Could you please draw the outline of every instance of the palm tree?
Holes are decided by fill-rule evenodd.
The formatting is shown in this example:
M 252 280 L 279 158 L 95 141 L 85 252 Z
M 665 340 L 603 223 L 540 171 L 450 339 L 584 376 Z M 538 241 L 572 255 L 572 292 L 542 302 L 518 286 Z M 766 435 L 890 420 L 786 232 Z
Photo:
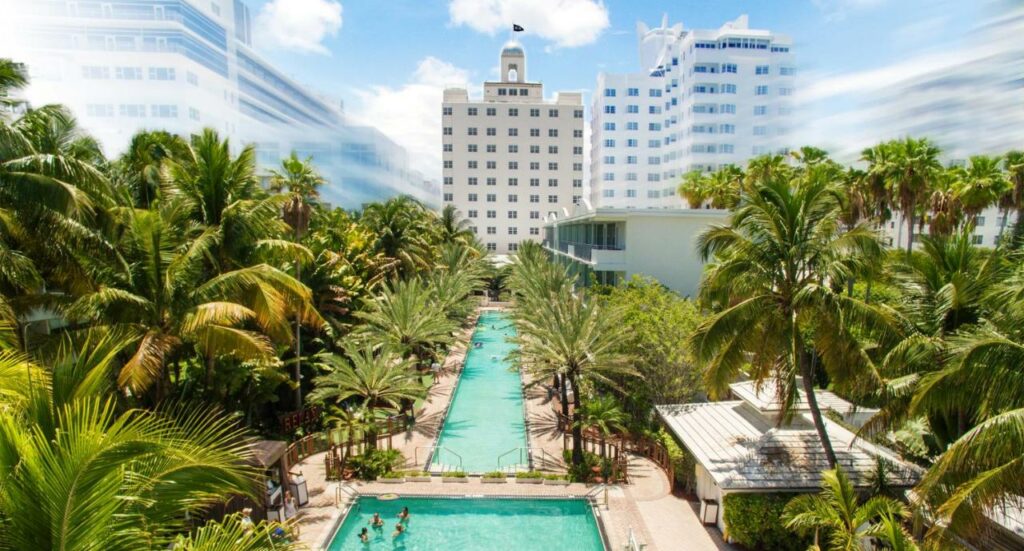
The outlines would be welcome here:
M 721 311 L 705 320 L 689 339 L 696 358 L 705 366 L 704 379 L 713 396 L 721 396 L 749 363 L 749 374 L 755 381 L 774 380 L 783 406 L 783 415 L 788 416 L 798 399 L 797 379 L 802 376 L 803 394 L 831 466 L 837 464 L 814 393 L 816 355 L 836 383 L 850 385 L 875 384 L 874 370 L 854 333 L 853 322 L 863 323 L 870 330 L 888 325 L 888 319 L 876 309 L 843 294 L 840 286 L 854 274 L 861 273 L 880 260 L 881 247 L 876 234 L 863 224 L 848 230 L 842 230 L 839 215 L 841 204 L 833 187 L 813 167 L 801 180 L 791 181 L 785 176 L 762 181 L 743 195 L 727 226 L 713 226 L 699 237 L 698 243 L 703 259 L 716 259 L 707 270 L 699 292 L 702 302 L 720 307 Z
M 287 199 L 283 207 L 284 220 L 292 229 L 292 239 L 298 244 L 309 229 L 311 214 L 319 196 L 318 188 L 326 182 L 312 165 L 312 157 L 301 161 L 293 150 L 290 156 L 282 161 L 281 171 L 271 170 L 270 190 L 279 193 L 287 187 Z M 297 312 L 295 320 L 295 357 L 293 372 L 295 386 L 294 403 L 295 410 L 302 409 L 301 344 L 301 315 Z M 302 267 L 303 259 L 301 254 L 295 261 L 296 279 L 302 282 Z
M 5 109 L 12 108 L 23 103 L 19 100 L 11 97 L 11 92 L 23 88 L 28 82 L 26 69 L 24 65 L 16 62 L 8 58 L 0 58 L 0 107 L 6 108 L 0 110 L 0 115 L 5 114 Z
M 420 203 L 407 196 L 403 196 L 390 199 L 383 203 L 373 203 L 365 208 L 360 221 L 376 234 L 376 249 L 389 257 L 398 260 L 400 264 L 399 275 L 406 275 L 429 266 L 433 253 L 431 246 L 433 239 L 431 227 L 428 222 L 431 216 Z
M 966 177 L 966 171 L 961 167 L 950 167 L 936 174 L 927 203 L 929 212 L 929 233 L 933 236 L 948 236 L 955 232 L 962 224 L 966 211 L 962 198 L 961 190 Z
M 1011 185 L 1006 175 L 1001 168 L 1002 159 L 998 157 L 976 155 L 970 157 L 968 166 L 961 172 L 962 178 L 957 187 L 957 195 L 965 213 L 973 225 L 978 215 L 988 207 L 994 205 L 1011 190 Z
M 188 146 L 187 142 L 180 137 L 164 131 L 141 131 L 134 135 L 126 151 L 114 165 L 112 178 L 119 184 L 126 187 L 131 196 L 133 205 L 137 208 L 147 208 L 165 192 L 167 182 L 163 177 L 166 161 L 185 158 Z
M 707 185 L 711 202 L 711 207 L 718 209 L 730 209 L 734 207 L 738 201 L 744 177 L 743 171 L 739 168 L 733 165 L 728 165 L 711 174 L 707 181 Z
M 597 431 L 601 440 L 601 457 L 606 457 L 606 444 L 607 438 L 618 432 L 626 430 L 625 427 L 628 417 L 622 410 L 616 400 L 610 396 L 599 396 L 590 400 L 582 406 L 579 422 L 584 430 L 593 429 Z
M 412 362 L 403 358 L 387 347 L 376 351 L 372 345 L 368 344 L 359 348 L 351 347 L 346 350 L 347 361 L 340 356 L 332 355 L 327 357 L 325 367 L 330 371 L 325 375 L 318 377 L 314 380 L 315 388 L 308 398 L 317 402 L 339 404 L 353 398 L 358 400 L 357 406 L 365 410 L 369 419 L 374 420 L 378 410 L 397 411 L 406 403 L 411 403 L 425 394 L 425 388 L 418 382 L 415 372 L 410 369 Z M 375 431 L 371 426 L 368 444 L 375 447 L 376 439 L 372 437 Z
M 515 314 L 520 349 L 519 356 L 524 367 L 539 381 L 561 376 L 564 388 L 571 385 L 573 392 L 573 409 L 572 430 L 573 440 L 572 461 L 575 466 L 583 463 L 582 426 L 584 384 L 600 383 L 612 388 L 619 388 L 614 378 L 624 376 L 636 376 L 636 372 L 619 356 L 624 337 L 619 329 L 620 321 L 617 313 L 582 295 L 564 292 L 543 303 L 538 297 L 517 303 Z
M 913 246 L 915 217 L 937 174 L 942 168 L 938 158 L 940 151 L 932 142 L 926 139 L 908 138 L 891 142 L 888 146 L 890 150 L 887 162 L 882 168 L 885 174 L 886 184 L 897 205 L 907 222 L 908 239 L 907 244 L 907 251 L 909 255 Z
M 1024 234 L 1024 194 L 1024 151 L 1010 151 L 1004 157 L 1004 164 L 1010 185 L 1009 189 L 1000 200 L 1000 207 L 1003 212 L 1000 233 L 1000 238 L 1007 223 L 1009 211 L 1013 209 L 1016 215 L 1016 222 L 1014 232 L 1015 239 Z
M 677 190 L 679 195 L 687 200 L 689 208 L 694 209 L 702 208 L 703 204 L 708 198 L 709 194 L 707 178 L 701 170 L 692 170 L 683 175 L 682 181 L 679 185 Z
M 910 513 L 903 504 L 890 498 L 882 496 L 872 497 L 860 505 L 856 492 L 844 471 L 838 467 L 822 473 L 822 492 L 818 494 L 806 494 L 797 496 L 786 505 L 782 518 L 786 527 L 804 535 L 813 533 L 815 542 L 811 549 L 834 551 L 859 551 L 869 549 L 861 543 L 869 538 L 878 536 L 880 530 L 875 524 L 883 518 L 891 519 L 886 529 L 893 530 L 892 519 L 906 519 Z M 824 539 L 827 543 L 822 547 L 820 541 Z
M 427 360 L 433 358 L 435 347 L 451 343 L 453 332 L 457 326 L 446 315 L 442 307 L 434 298 L 430 289 L 417 279 L 393 282 L 378 295 L 367 302 L 367 309 L 355 315 L 365 323 L 360 329 L 361 333 L 377 342 L 390 344 L 403 353 L 411 356 L 415 361 L 415 367 L 421 368 L 427 365 Z
M 198 528 L 190 534 L 177 536 L 172 545 L 172 549 L 184 551 L 297 551 L 305 548 L 304 544 L 277 537 L 276 532 L 283 527 L 279 523 L 264 522 L 254 525 L 243 523 L 237 514 L 227 517 L 219 522 L 210 522 Z
M 460 214 L 452 204 L 446 204 L 442 210 L 440 218 L 440 238 L 443 243 L 459 243 L 468 245 L 475 239 L 475 235 L 470 228 L 470 224 L 468 220 L 461 218 Z
M 250 455 L 247 439 L 226 416 L 204 409 L 168 408 L 150 411 L 135 410 L 119 413 L 107 386 L 107 377 L 125 341 L 116 334 L 92 335 L 82 347 L 64 347 L 51 367 L 34 371 L 32 384 L 20 388 L 21 396 L 0 395 L 0 514 L 4 519 L 4 548 L 24 550 L 47 549 L 109 549 L 114 550 L 163 549 L 187 526 L 186 513 L 197 513 L 229 494 L 251 495 L 256 478 L 246 463 Z

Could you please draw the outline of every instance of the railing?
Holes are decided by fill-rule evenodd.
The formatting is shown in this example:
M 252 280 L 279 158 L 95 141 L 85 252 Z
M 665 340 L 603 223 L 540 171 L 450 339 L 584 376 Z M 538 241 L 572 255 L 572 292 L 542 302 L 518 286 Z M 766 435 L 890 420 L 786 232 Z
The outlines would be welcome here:
M 337 482 L 335 490 L 335 506 L 340 508 L 342 494 L 348 495 L 350 499 L 350 502 L 354 501 L 361 495 L 358 491 L 343 484 L 342 482 Z
M 667 450 L 661 443 L 644 438 L 639 438 L 635 439 L 625 439 L 623 443 L 626 451 L 640 455 L 656 463 L 665 473 L 668 479 L 671 488 L 674 484 L 675 480 L 674 471 L 674 464 Z
M 524 465 L 528 468 L 530 468 L 532 463 L 532 452 L 530 448 L 526 447 L 516 447 L 505 452 L 498 457 L 497 462 L 497 470 L 503 470 L 502 459 L 511 454 L 516 453 L 518 461 L 519 462 L 507 465 L 511 469 Z M 524 463 L 524 452 L 526 460 Z
M 626 547 L 627 551 L 642 551 L 646 548 L 646 544 L 640 543 L 636 535 L 631 526 L 628 529 L 627 545 Z
M 424 467 L 424 471 L 429 470 L 430 465 L 436 457 L 437 451 L 442 450 L 454 456 L 458 459 L 458 470 L 463 470 L 463 458 L 455 452 L 445 447 L 433 445 L 435 446 L 419 446 L 414 449 L 414 460 L 415 464 L 419 465 L 418 454 L 420 450 L 429 450 L 425 458 Z

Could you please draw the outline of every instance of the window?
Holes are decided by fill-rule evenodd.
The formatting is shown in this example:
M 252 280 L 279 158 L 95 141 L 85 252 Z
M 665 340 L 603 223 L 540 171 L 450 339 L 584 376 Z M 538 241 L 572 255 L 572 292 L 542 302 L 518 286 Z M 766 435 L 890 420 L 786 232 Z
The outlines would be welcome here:
M 516 252 L 518 249 L 518 243 L 509 243 L 508 248 L 509 252 Z
M 476 136 L 477 134 L 477 128 L 475 127 L 471 127 L 467 128 L 467 134 L 471 136 Z
M 533 154 L 539 154 L 540 152 L 540 146 L 538 145 L 531 145 L 530 148 L 530 153 Z
M 615 97 L 616 95 L 616 89 L 607 88 L 605 89 L 604 90 L 604 96 L 607 97 Z
M 603 163 L 608 165 L 613 164 L 615 164 L 615 157 L 610 155 L 606 155 L 608 156 L 603 156 Z
M 453 179 L 454 178 L 450 176 L 446 176 L 444 177 L 443 178 L 443 184 L 446 185 L 452 185 L 454 184 Z
M 557 203 L 558 201 L 558 196 L 556 195 L 549 195 L 548 198 L 548 203 Z
M 769 74 L 769 66 L 765 65 L 758 65 L 755 69 L 755 74 L 758 75 L 765 75 Z
M 660 123 L 655 123 L 651 122 L 653 123 L 649 123 L 649 131 L 660 131 L 662 128 Z
M 123 80 L 142 80 L 142 71 L 141 67 L 115 67 L 115 78 Z M 188 73 L 193 77 L 196 76 L 190 73 Z
M 200 119 L 200 114 L 199 110 L 191 107 L 189 107 L 189 118 L 193 120 L 199 121 Z M 112 108 L 111 106 L 111 110 L 112 112 Z
M 638 140 L 636 139 L 627 139 L 626 147 L 638 147 Z
M 168 67 L 149 67 L 149 80 L 175 80 L 175 69 Z
M 780 67 L 779 70 L 779 74 L 783 76 L 791 76 L 795 74 L 795 69 L 792 67 Z
M 453 111 L 452 107 L 443 107 L 442 112 L 443 116 L 449 116 L 453 115 Z
M 508 131 L 508 136 L 513 137 L 519 136 L 518 135 L 518 129 L 516 128 L 509 128 Z
M 735 125 L 731 124 L 721 124 L 719 127 L 719 132 L 725 134 L 735 134 Z
M 573 163 L 573 171 L 581 171 L 583 170 L 583 166 L 582 163 Z
M 513 210 L 509 210 L 507 213 L 507 218 L 510 219 L 517 219 L 517 211 Z
M 475 193 L 472 193 L 468 194 L 467 198 L 469 202 L 477 202 L 478 200 L 478 195 Z
M 605 181 L 614 181 L 614 174 L 610 172 L 604 172 L 602 176 L 602 180 Z
M 540 130 L 536 128 L 532 128 L 531 130 L 530 128 L 530 137 L 539 137 L 540 135 Z
M 486 197 L 486 201 L 489 202 L 496 202 L 496 194 L 487 194 Z
M 647 198 L 652 199 L 661 197 L 660 196 L 660 191 L 658 190 L 648 190 L 647 193 Z
M 583 131 L 579 129 L 574 129 L 573 132 L 573 137 L 576 138 L 582 138 L 583 136 Z
M 756 105 L 758 106 L 754 106 L 754 115 L 757 116 L 762 116 L 767 114 L 767 106 L 763 105 Z
M 736 113 L 736 104 L 720 104 L 720 109 L 721 113 L 734 114 Z
M 198 86 L 198 76 L 195 74 L 191 72 L 187 72 L 186 75 L 186 79 L 189 84 L 193 85 Z M 141 68 L 140 71 L 141 73 Z
M 728 94 L 736 94 L 737 89 L 735 84 L 721 84 L 721 93 Z
M 639 95 L 639 89 L 637 88 L 628 88 L 627 91 L 627 96 L 634 97 L 640 96 Z
M 583 155 L 583 147 L 581 146 L 574 146 L 573 149 L 573 154 L 576 155 Z
M 452 128 L 453 127 L 444 127 L 443 130 L 443 135 L 449 136 L 453 135 Z
M 474 160 L 471 160 L 467 162 L 467 167 L 470 169 L 474 169 L 478 168 L 478 162 Z
M 511 153 L 518 153 L 518 145 L 513 144 L 509 144 L 511 145 L 508 145 L 508 152 Z
M 553 146 L 553 145 L 548 147 L 548 153 L 551 154 L 557 154 L 558 152 L 558 146 Z
M 535 227 L 531 227 L 530 229 L 529 227 L 529 234 L 532 235 L 539 235 L 539 228 Z
M 627 189 L 626 192 L 626 197 L 629 198 L 634 198 L 638 195 L 635 189 Z
M 477 116 L 478 112 L 478 109 L 474 107 L 470 107 L 469 109 L 468 107 L 467 114 L 470 116 Z
M 93 66 L 83 66 L 83 79 L 109 79 L 109 67 Z
M 486 108 L 486 115 L 489 116 L 496 116 L 496 108 Z
M 763 136 L 767 135 L 767 127 L 765 126 L 754 126 L 753 129 L 753 134 L 756 136 Z
M 517 202 L 518 198 L 517 194 L 508 194 L 508 202 L 513 203 Z
M 727 63 L 722 65 L 722 69 L 721 72 L 724 73 L 737 73 L 737 65 L 735 64 Z
M 986 220 L 984 216 L 977 216 L 975 221 L 976 227 L 983 227 L 985 224 Z
M 443 163 L 443 168 L 446 169 L 452 169 L 453 167 L 453 161 L 451 160 L 444 160 Z
M 530 203 L 539 203 L 540 201 L 540 196 L 538 195 L 530 195 Z
M 496 161 L 490 160 L 491 161 L 486 161 L 486 168 L 491 170 L 496 169 Z
M 443 201 L 447 202 L 451 202 L 455 199 L 453 199 L 453 194 L 451 193 L 444 193 L 443 196 Z
M 539 219 L 540 217 L 540 212 L 538 211 L 530 211 L 529 216 L 530 219 Z
M 582 196 L 578 195 L 573 195 L 572 200 L 573 204 L 576 205 L 580 204 L 581 200 L 582 200 Z
M 494 177 L 489 177 L 487 178 L 486 179 L 486 185 L 489 186 L 496 186 L 496 178 Z
M 607 198 L 613 198 L 615 195 L 615 190 L 611 189 L 606 189 L 602 190 L 602 197 Z
M 779 88 L 779 95 L 782 96 L 791 96 L 793 92 L 793 88 L 789 88 L 783 87 L 784 88 Z
M 662 110 L 660 106 L 649 106 L 649 114 L 660 114 Z
M 615 131 L 617 125 L 613 122 L 605 122 L 603 125 L 603 129 L 606 131 Z
M 496 145 L 494 144 L 490 144 L 486 145 L 486 152 L 489 153 L 495 153 L 496 151 Z
M 538 178 L 530 178 L 529 183 L 530 187 L 539 187 L 540 185 L 540 179 Z
M 540 163 L 538 162 L 530 162 L 529 169 L 532 170 L 539 170 L 540 168 Z
M 492 252 L 496 251 L 497 250 L 496 243 L 491 242 L 487 242 L 486 247 L 487 251 Z
M 723 144 L 721 145 L 720 146 L 720 152 L 723 153 L 727 153 L 731 154 L 734 153 L 734 145 L 730 144 Z
M 555 178 L 549 178 L 547 184 L 548 182 L 548 187 L 557 187 L 558 185 L 558 180 Z
M 651 88 L 653 89 L 649 89 L 649 97 L 661 97 L 662 95 L 662 91 L 661 89 Z
M 486 233 L 489 235 L 494 235 L 498 232 L 496 232 L 496 227 L 490 226 L 486 228 Z
M 468 210 L 467 215 L 468 218 L 477 218 L 478 216 L 478 211 L 474 209 L 470 210 Z
M 549 117 L 552 118 L 556 118 L 560 115 L 557 109 L 549 109 Z
M 165 105 L 151 105 L 150 116 L 160 118 L 177 118 L 177 105 Z
M 511 117 L 517 117 L 518 115 L 518 109 L 516 108 L 510 108 L 508 111 L 508 115 Z
M 558 129 L 549 129 L 548 133 L 548 137 L 558 137 Z
M 630 131 L 634 131 L 638 130 L 639 125 L 638 122 L 627 122 L 627 127 L 626 129 Z
M 582 179 L 573 179 L 572 183 L 572 187 L 575 188 L 582 188 L 583 184 Z
M 604 107 L 604 113 L 607 114 L 615 114 L 616 110 L 614 105 L 607 105 L 605 106 Z
M 518 179 L 513 177 L 512 178 L 508 178 L 508 186 L 517 187 L 518 185 Z
M 496 136 L 496 128 L 490 127 L 486 129 L 486 135 L 489 136 Z
M 583 110 L 574 110 L 574 118 L 577 119 L 582 119 L 583 117 Z
M 448 144 L 443 144 L 443 152 L 452 152 L 453 150 L 453 144 L 447 143 Z
M 758 85 L 755 89 L 755 95 L 759 96 L 763 96 L 768 94 L 768 86 L 766 85 Z
M 549 162 L 548 165 L 548 170 L 558 170 L 558 163 L 556 162 Z
M 637 164 L 638 160 L 638 156 L 627 156 L 626 159 L 626 164 Z
M 539 117 L 540 115 L 540 110 L 538 109 L 530 109 L 529 113 L 531 117 Z
M 113 116 L 113 105 L 107 104 L 87 104 L 87 115 L 94 117 L 109 117 Z
M 979 235 L 972 235 L 971 239 L 971 243 L 975 245 L 981 245 L 983 242 L 983 236 Z

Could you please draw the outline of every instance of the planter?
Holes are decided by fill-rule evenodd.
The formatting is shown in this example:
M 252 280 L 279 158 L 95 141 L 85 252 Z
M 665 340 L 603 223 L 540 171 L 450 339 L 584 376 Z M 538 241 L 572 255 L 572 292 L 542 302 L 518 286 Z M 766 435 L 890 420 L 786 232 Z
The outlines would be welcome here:
M 570 484 L 570 480 L 564 480 L 544 479 L 543 482 L 544 485 L 562 486 L 566 486 Z
M 432 476 L 407 476 L 405 480 L 408 482 L 424 482 L 428 483 L 432 481 Z
M 516 478 L 516 484 L 542 484 L 544 479 L 539 478 Z
M 466 483 L 469 481 L 469 477 L 442 477 L 442 483 Z
M 507 478 L 492 478 L 482 477 L 481 480 L 482 483 L 486 484 L 507 483 Z
M 400 478 L 390 478 L 378 477 L 375 481 L 387 484 L 399 484 L 404 483 L 406 479 L 404 477 Z

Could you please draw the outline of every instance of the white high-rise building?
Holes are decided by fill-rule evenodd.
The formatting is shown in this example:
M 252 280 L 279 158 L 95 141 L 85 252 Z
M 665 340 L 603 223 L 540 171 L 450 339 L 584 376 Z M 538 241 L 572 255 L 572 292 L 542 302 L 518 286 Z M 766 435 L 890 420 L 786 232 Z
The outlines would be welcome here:
M 236 145 L 254 143 L 260 168 L 274 167 L 293 150 L 301 157 L 310 156 L 330 184 L 320 191 L 327 202 L 347 208 L 358 208 L 362 203 L 407 194 L 435 207 L 440 202 L 440 186 L 410 168 L 406 151 L 375 128 L 350 123 L 339 103 L 310 91 L 267 62 L 255 51 L 250 12 L 242 0 L 13 0 L 0 19 L 0 54 L 27 65 L 31 81 L 25 95 L 32 104 L 61 103 L 72 109 L 82 127 L 99 140 L 109 156 L 121 153 L 138 130 L 163 130 L 187 136 L 209 126 Z
M 669 27 L 666 15 L 659 28 L 649 29 L 643 22 L 637 25 L 641 71 L 623 74 L 599 73 L 592 108 L 591 202 L 602 207 L 631 208 L 671 208 L 683 206 L 676 192 L 681 176 L 691 170 L 713 171 L 730 164 L 742 166 L 753 156 L 788 151 L 795 68 L 790 38 L 764 30 L 750 29 L 745 15 L 714 30 L 684 30 L 682 23 Z
M 526 81 L 526 55 L 521 45 L 510 41 L 502 50 L 500 56 L 500 81 L 484 82 L 483 99 L 471 100 L 465 89 L 453 88 L 444 90 L 442 135 L 443 159 L 443 203 L 455 205 L 461 216 L 469 220 L 473 229 L 489 251 L 501 254 L 514 253 L 522 240 L 540 241 L 544 217 L 551 213 L 566 213 L 583 198 L 583 116 L 582 95 L 577 92 L 559 92 L 554 100 L 545 100 L 542 83 Z

